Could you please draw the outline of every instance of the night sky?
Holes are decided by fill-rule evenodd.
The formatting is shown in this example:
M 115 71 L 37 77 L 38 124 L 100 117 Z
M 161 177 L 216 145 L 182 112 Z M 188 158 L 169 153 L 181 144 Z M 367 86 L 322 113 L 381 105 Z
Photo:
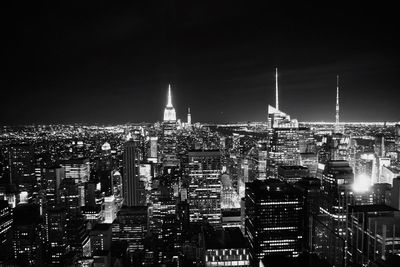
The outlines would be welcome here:
M 123 5 L 82 3 L 87 1 L 39 4 L 37 0 L 25 5 L 14 0 L 14 5 L 2 8 L 2 38 L 6 45 L 2 50 L 6 73 L 1 91 L 0 124 L 63 123 L 89 123 L 112 124 L 130 122 L 161 121 L 166 100 L 168 83 L 172 84 L 173 102 L 178 118 L 185 120 L 187 107 L 192 107 L 192 121 L 211 122 L 265 121 L 268 104 L 274 105 L 274 69 L 279 68 L 280 102 L 281 109 L 301 121 L 334 121 L 336 88 L 336 74 L 340 75 L 341 93 L 341 121 L 400 121 L 400 81 L 398 9 L 382 2 L 360 1 L 358 5 L 349 6 L 348 1 L 323 1 L 325 6 L 302 2 L 302 6 L 287 1 L 285 5 L 277 6 L 264 0 L 263 6 L 247 1 L 128 1 Z

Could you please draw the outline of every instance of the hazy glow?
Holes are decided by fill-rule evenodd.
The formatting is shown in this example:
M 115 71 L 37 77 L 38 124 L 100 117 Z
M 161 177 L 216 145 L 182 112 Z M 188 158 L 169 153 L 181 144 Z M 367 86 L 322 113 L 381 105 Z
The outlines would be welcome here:
M 353 185 L 353 191 L 356 192 L 366 192 L 370 190 L 371 182 L 371 177 L 365 174 L 361 174 L 355 178 L 355 181 Z

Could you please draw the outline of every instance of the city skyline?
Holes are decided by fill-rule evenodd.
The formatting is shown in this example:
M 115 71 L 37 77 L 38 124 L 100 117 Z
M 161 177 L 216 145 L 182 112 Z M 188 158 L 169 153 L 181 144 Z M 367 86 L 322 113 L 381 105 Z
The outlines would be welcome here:
M 187 108 L 191 106 L 193 121 L 221 123 L 240 121 L 264 121 L 267 116 L 267 105 L 274 103 L 274 70 L 279 67 L 279 82 L 281 109 L 303 121 L 335 121 L 336 74 L 340 76 L 341 88 L 341 121 L 398 121 L 399 76 L 398 41 L 393 35 L 395 31 L 393 11 L 388 7 L 338 5 L 329 7 L 305 5 L 297 6 L 259 6 L 227 4 L 223 1 L 212 6 L 174 1 L 153 6 L 142 4 L 126 4 L 122 6 L 67 6 L 55 4 L 18 7 L 11 6 L 7 8 L 12 24 L 5 31 L 8 48 L 6 55 L 7 69 L 7 89 L 1 95 L 6 100 L 1 106 L 1 125 L 41 123 L 97 123 L 104 124 L 161 121 L 165 98 L 165 86 L 170 82 L 174 90 L 174 104 L 178 118 L 186 118 Z

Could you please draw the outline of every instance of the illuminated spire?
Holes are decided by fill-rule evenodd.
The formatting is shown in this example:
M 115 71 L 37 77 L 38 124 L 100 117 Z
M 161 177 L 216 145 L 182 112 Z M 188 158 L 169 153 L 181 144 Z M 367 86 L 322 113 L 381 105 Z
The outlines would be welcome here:
M 278 111 L 279 109 L 279 101 L 278 86 L 278 70 L 276 67 L 276 72 L 275 76 L 276 80 L 276 102 L 275 107 Z
M 171 87 L 169 83 L 168 94 L 168 98 L 167 107 L 173 107 L 172 102 L 171 91 Z
M 167 105 L 164 110 L 164 121 L 175 122 L 176 120 L 176 113 L 174 108 L 172 104 L 171 89 L 171 87 L 169 83 L 168 90 L 168 96 Z
M 188 109 L 187 120 L 187 124 L 190 125 L 191 125 L 191 119 L 190 106 Z
M 336 104 L 336 108 L 335 123 L 335 127 L 338 131 L 339 127 L 339 75 L 337 75 L 337 87 Z

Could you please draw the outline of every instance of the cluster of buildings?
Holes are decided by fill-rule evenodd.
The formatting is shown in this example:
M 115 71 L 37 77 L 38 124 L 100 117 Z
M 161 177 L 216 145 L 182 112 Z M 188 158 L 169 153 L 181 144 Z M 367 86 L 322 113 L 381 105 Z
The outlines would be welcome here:
M 377 127 L 379 133 L 368 134 L 362 126 L 362 135 L 353 129 L 349 132 L 339 121 L 339 84 L 337 88 L 336 121 L 333 125 L 310 125 L 300 123 L 279 109 L 278 92 L 278 73 L 276 73 L 276 105 L 268 107 L 268 117 L 265 123 L 241 125 L 204 125 L 192 122 L 189 108 L 186 123 L 178 120 L 172 102 L 171 86 L 168 90 L 168 98 L 162 122 L 106 129 L 107 134 L 92 135 L 79 128 L 73 138 L 57 134 L 24 138 L 26 131 L 19 135 L 7 129 L 1 136 L 0 225 L 0 265 L 9 266 L 284 266 L 393 266 L 400 256 L 400 125 Z

